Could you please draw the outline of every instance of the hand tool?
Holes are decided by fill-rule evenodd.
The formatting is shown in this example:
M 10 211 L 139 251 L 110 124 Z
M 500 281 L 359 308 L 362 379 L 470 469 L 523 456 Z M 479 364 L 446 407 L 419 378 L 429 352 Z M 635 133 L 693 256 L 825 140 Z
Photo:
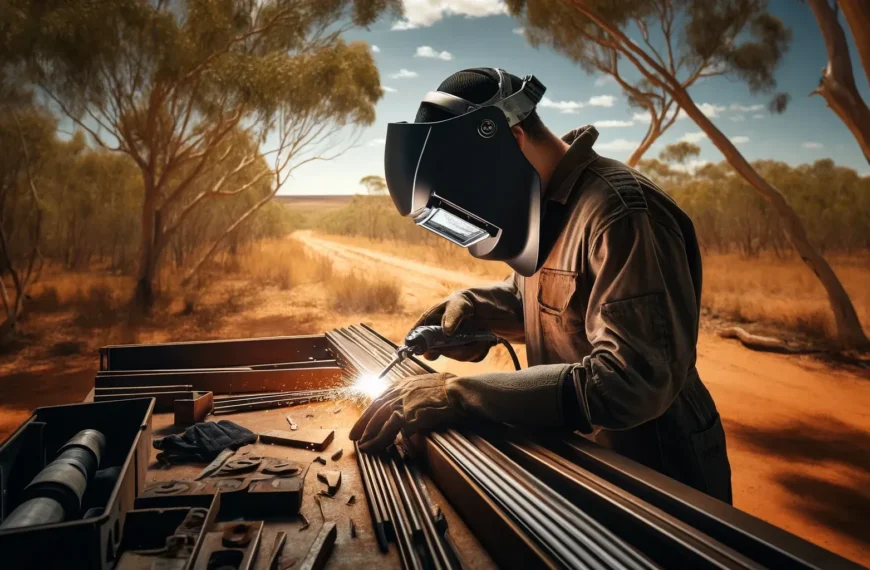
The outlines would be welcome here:
M 420 326 L 410 331 L 404 340 L 404 344 L 398 347 L 393 358 L 378 376 L 379 379 L 385 377 L 390 370 L 403 361 L 410 355 L 420 356 L 430 351 L 437 351 L 449 348 L 475 344 L 485 344 L 491 347 L 502 343 L 510 354 L 516 369 L 520 369 L 519 360 L 510 344 L 490 331 L 458 331 L 451 335 L 446 334 L 442 326 Z

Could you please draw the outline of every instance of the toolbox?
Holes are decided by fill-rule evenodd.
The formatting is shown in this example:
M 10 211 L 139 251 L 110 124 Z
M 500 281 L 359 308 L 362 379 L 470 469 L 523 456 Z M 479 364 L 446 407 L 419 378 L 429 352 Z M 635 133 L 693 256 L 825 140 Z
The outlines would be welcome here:
M 96 491 L 90 488 L 85 492 L 83 514 L 79 518 L 58 523 L 0 530 L 0 558 L 5 568 L 63 568 L 76 567 L 108 570 L 114 567 L 121 543 L 126 513 L 134 508 L 134 500 L 143 491 L 150 453 L 151 431 L 151 418 L 154 406 L 154 398 L 138 398 L 126 400 L 45 407 L 37 409 L 0 447 L 0 521 L 4 520 L 23 501 L 24 489 L 45 466 L 55 459 L 60 448 L 81 430 L 94 429 L 104 434 L 106 443 L 98 469 L 114 468 L 118 475 L 113 486 L 106 486 L 99 499 L 92 496 Z

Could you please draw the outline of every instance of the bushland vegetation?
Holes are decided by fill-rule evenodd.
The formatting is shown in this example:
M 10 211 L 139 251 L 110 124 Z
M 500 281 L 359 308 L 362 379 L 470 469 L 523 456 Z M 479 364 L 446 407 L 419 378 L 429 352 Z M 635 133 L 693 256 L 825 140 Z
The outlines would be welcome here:
M 638 169 L 659 184 L 692 216 L 704 256 L 705 266 L 702 302 L 709 316 L 746 323 L 760 323 L 820 339 L 834 340 L 837 334 L 824 289 L 795 252 L 784 233 L 781 219 L 770 205 L 725 163 L 709 164 L 692 171 L 685 167 L 686 153 L 666 152 L 657 159 L 643 160 Z M 752 166 L 783 191 L 805 224 L 808 234 L 830 260 L 852 298 L 865 329 L 870 327 L 870 177 L 858 175 L 853 169 L 839 166 L 826 159 L 795 166 L 773 161 L 758 161 Z M 359 194 L 343 207 L 311 220 L 309 225 L 357 245 L 460 271 L 501 279 L 508 270 L 501 264 L 473 259 L 466 251 L 396 215 L 389 197 Z

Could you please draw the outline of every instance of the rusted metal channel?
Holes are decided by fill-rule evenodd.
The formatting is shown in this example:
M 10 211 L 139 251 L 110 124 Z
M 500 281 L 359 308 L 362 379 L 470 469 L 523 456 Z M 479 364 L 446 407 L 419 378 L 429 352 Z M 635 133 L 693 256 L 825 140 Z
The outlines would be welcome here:
M 430 434 L 424 442 L 430 475 L 500 567 L 511 568 L 798 568 L 860 568 L 851 562 L 572 434 L 532 434 L 508 427 L 488 425 L 466 432 L 454 430 Z M 330 350 L 344 370 L 344 377 L 376 373 L 390 360 L 396 345 L 364 325 L 330 331 L 326 336 Z M 390 379 L 434 371 L 418 360 L 409 358 L 391 371 Z M 423 511 L 411 487 L 396 487 L 400 498 L 412 504 L 418 514 Z M 413 482 L 397 462 L 393 475 L 402 485 Z M 431 533 L 423 518 L 424 544 Z M 445 560 L 438 551 L 438 562 Z

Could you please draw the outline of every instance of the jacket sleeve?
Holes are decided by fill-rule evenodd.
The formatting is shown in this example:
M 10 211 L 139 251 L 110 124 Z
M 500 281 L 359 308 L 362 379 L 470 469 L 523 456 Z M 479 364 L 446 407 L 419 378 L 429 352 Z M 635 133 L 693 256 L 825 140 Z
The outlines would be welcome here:
M 524 328 L 523 305 L 520 293 L 513 274 L 503 281 L 490 285 L 462 290 L 460 294 L 464 296 L 473 304 L 475 312 L 475 318 L 480 321 L 480 328 L 485 328 L 512 342 L 524 342 Z
M 654 221 L 646 211 L 629 211 L 591 236 L 584 279 L 592 282 L 586 313 L 586 334 L 594 350 L 571 372 L 580 412 L 574 427 L 588 433 L 595 426 L 613 430 L 628 429 L 655 418 L 664 413 L 682 389 L 689 370 L 695 364 L 698 318 L 695 291 L 681 234 Z

